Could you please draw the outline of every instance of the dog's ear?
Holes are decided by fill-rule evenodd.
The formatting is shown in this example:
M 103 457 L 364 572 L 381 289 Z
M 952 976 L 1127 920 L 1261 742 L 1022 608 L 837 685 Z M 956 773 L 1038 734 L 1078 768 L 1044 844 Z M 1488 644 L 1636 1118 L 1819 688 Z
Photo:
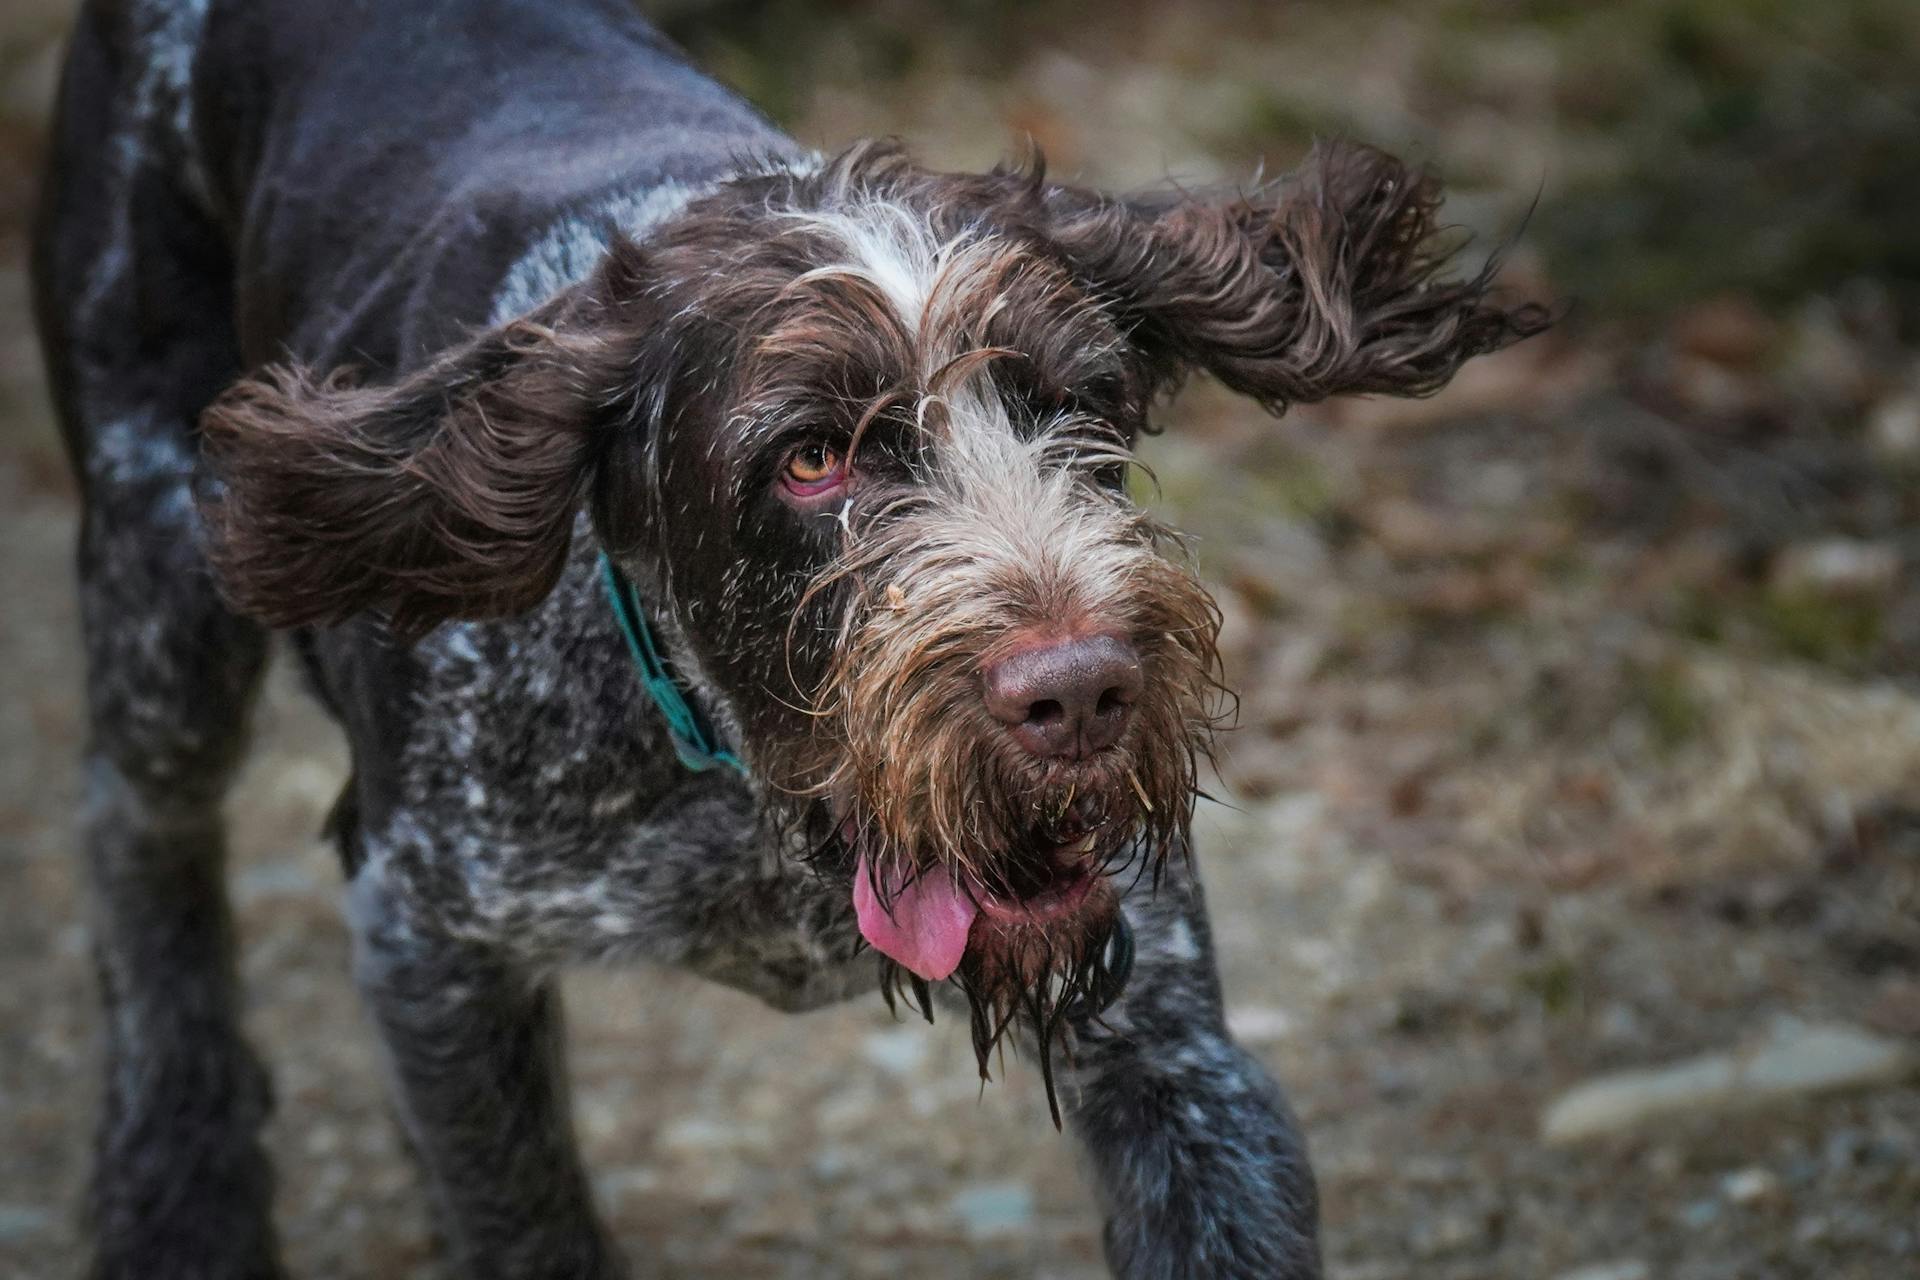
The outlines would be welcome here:
M 366 610 L 382 611 L 402 636 L 417 636 L 446 619 L 503 616 L 530 609 L 550 591 L 563 567 L 596 460 L 635 392 L 636 347 L 645 340 L 644 290 L 637 253 L 629 246 L 612 253 L 597 275 L 527 315 L 477 335 L 391 385 L 360 386 L 344 373 L 318 379 L 302 368 L 276 367 L 234 385 L 203 414 L 200 431 L 210 481 L 201 495 L 210 557 L 232 607 L 277 627 L 340 621 Z
M 1349 143 L 1318 147 L 1301 168 L 1274 183 L 1223 197 L 1173 191 L 1126 202 L 1068 188 L 1041 186 L 1049 237 L 1075 268 L 1133 328 L 1134 338 L 1162 382 L 1174 381 L 1189 368 L 1200 367 L 1273 411 L 1343 393 L 1430 394 L 1445 384 L 1464 361 L 1546 328 L 1548 314 L 1539 306 L 1502 307 L 1488 297 L 1494 262 L 1468 278 L 1446 278 L 1453 250 L 1434 223 L 1441 196 L 1436 182 L 1378 151 Z

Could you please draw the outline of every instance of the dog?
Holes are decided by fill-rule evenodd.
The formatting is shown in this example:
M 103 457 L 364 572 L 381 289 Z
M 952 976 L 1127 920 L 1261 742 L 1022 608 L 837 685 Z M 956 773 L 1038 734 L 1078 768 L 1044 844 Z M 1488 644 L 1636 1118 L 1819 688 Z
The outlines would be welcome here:
M 796 1011 L 867 992 L 967 1018 L 979 1057 L 1010 1036 L 1036 1061 L 1098 1189 L 1109 1265 L 1122 1277 L 1312 1277 L 1320 1272 L 1315 1182 L 1279 1089 L 1227 1033 L 1201 889 L 1187 850 L 1198 768 L 1222 709 L 1214 652 L 1219 616 L 1173 535 L 1130 501 L 1125 483 L 1153 404 L 1196 371 L 1273 410 L 1346 392 L 1420 396 L 1546 319 L 1451 271 L 1434 182 L 1365 147 L 1324 146 L 1295 174 L 1245 190 L 1108 196 L 1051 178 L 1037 159 L 977 175 L 930 171 L 887 142 L 814 155 L 688 61 L 619 0 L 85 0 L 61 88 L 33 269 L 39 326 L 84 511 L 79 564 L 90 720 L 84 835 L 106 1012 L 106 1086 L 89 1204 L 98 1277 L 279 1276 L 262 1145 L 269 1082 L 240 1031 L 220 810 L 276 629 L 351 742 L 352 772 L 329 823 L 346 871 L 355 970 L 453 1265 L 470 1277 L 619 1275 L 570 1132 L 555 971 L 586 960 L 674 964 Z

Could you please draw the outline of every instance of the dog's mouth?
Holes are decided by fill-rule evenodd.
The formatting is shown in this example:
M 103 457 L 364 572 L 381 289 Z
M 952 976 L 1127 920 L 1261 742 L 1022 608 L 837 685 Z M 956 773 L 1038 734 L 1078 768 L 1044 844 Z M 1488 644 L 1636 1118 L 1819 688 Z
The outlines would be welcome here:
M 1099 832 L 1071 828 L 1053 833 L 1019 853 L 994 859 L 990 874 L 937 867 L 903 869 L 885 864 L 873 865 L 863 853 L 856 864 L 853 897 L 861 933 L 870 945 L 917 977 L 936 982 L 952 975 L 970 953 L 983 960 L 1016 949 L 1032 934 L 1083 934 L 1109 925 L 1118 898 L 1109 886 Z
M 966 998 L 973 1044 L 982 1080 L 989 1079 L 992 1053 L 1016 1019 L 1028 1026 L 1056 1126 L 1061 1118 L 1053 1077 L 1053 1053 L 1070 1027 L 1097 1020 L 1124 991 L 1133 967 L 1133 937 L 1120 903 L 1137 877 L 1157 877 L 1171 846 L 1158 824 L 1166 812 L 1134 797 L 1138 787 L 1088 787 L 1083 778 L 1077 803 L 1070 785 L 1064 806 L 1048 805 L 1030 792 L 1021 809 L 1046 808 L 1051 816 L 1021 828 L 982 817 L 979 833 L 994 844 L 946 855 L 902 856 L 877 839 L 864 840 L 860 805 L 833 804 L 835 838 L 830 842 L 852 866 L 851 893 L 860 935 L 882 958 L 881 989 L 893 1009 L 903 1000 L 933 1020 L 932 983 L 951 980 Z
M 1096 836 L 1087 834 L 1042 847 L 1037 854 L 1011 862 L 1000 875 L 1000 883 L 993 888 L 977 887 L 975 897 L 983 916 L 1000 923 L 1042 925 L 1073 913 L 1085 900 L 1098 872 L 1095 864 Z

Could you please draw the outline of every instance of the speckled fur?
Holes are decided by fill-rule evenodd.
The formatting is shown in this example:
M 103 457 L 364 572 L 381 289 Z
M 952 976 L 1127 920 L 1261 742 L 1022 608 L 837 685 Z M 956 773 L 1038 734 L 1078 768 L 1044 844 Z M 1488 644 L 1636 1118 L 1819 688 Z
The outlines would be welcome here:
M 942 362 L 991 340 L 1076 385 L 1025 389 L 985 366 L 937 408 L 950 438 L 929 456 L 1046 471 L 1017 515 L 1025 536 L 1094 538 L 1075 572 L 1115 609 L 1144 545 L 1117 487 L 1068 473 L 1123 462 L 1151 396 L 1197 365 L 1272 406 L 1345 390 L 1431 391 L 1465 358 L 1529 330 L 1537 318 L 1482 306 L 1485 278 L 1435 285 L 1430 188 L 1380 159 L 1332 160 L 1311 181 L 1193 204 L 1175 196 L 1124 204 L 1024 173 L 930 175 L 883 148 L 813 158 L 684 61 L 619 0 L 87 0 L 68 64 L 35 253 L 35 293 L 53 386 L 86 505 L 79 560 L 91 719 L 85 837 L 106 1013 L 107 1082 L 91 1198 L 95 1276 L 151 1279 L 277 1276 L 265 1156 L 266 1080 L 240 1031 L 219 804 L 240 759 L 269 631 L 223 601 L 264 599 L 352 744 L 354 772 L 332 821 L 348 874 L 356 979 L 385 1045 L 398 1103 L 456 1263 L 467 1276 L 616 1276 L 623 1267 L 593 1209 L 567 1109 L 556 970 L 590 960 L 681 966 L 795 1011 L 874 989 L 880 972 L 859 941 L 845 870 L 801 859 L 799 824 L 767 771 L 807 730 L 761 676 L 781 663 L 824 673 L 846 614 L 808 615 L 807 581 L 837 561 L 831 531 L 760 530 L 745 462 L 775 444 L 788 414 L 848 391 L 741 344 L 797 276 L 908 331 L 941 263 L 960 257 L 1006 268 L 954 324 L 866 367 L 916 380 L 924 424 Z M 1061 1096 L 1104 1208 L 1110 1263 L 1125 1278 L 1317 1276 L 1315 1184 L 1278 1089 L 1226 1032 L 1203 900 L 1178 829 L 1162 877 L 1136 879 L 1123 902 L 1139 953 L 1131 984 L 1098 1022 L 1071 1025 Z M 364 531 L 379 561 L 314 607 L 263 541 L 254 596 L 215 583 L 202 512 L 235 518 L 218 536 L 260 534 L 227 498 L 290 462 L 247 445 L 273 416 L 379 414 L 397 402 L 326 381 L 287 381 L 215 402 L 234 379 L 279 361 L 422 391 L 410 404 L 470 412 L 477 450 L 544 421 L 494 422 L 435 379 L 514 380 L 534 361 L 546 407 L 577 399 L 591 465 L 549 520 L 535 507 L 510 536 L 535 540 L 510 609 L 456 591 L 506 536 L 465 515 L 467 541 L 430 565 L 410 561 L 453 517 Z M 685 771 L 635 679 L 594 571 L 603 546 L 634 576 L 691 691 L 755 766 L 751 778 Z M 1084 453 L 1010 443 L 1011 433 L 1085 419 L 1107 432 Z M 725 415 L 723 387 L 749 365 L 765 374 L 751 412 Z M 351 435 L 321 462 L 375 481 L 388 454 L 353 457 Z M 283 510 L 274 537 L 333 537 Z M 413 644 L 381 612 L 438 625 Z M 817 351 L 805 316 L 781 351 Z M 1018 573 L 1024 558 L 1007 550 L 989 578 Z M 486 326 L 512 324 L 514 341 L 490 347 Z M 1029 414 L 1025 395 L 1077 406 Z M 865 343 L 857 322 L 826 343 Z

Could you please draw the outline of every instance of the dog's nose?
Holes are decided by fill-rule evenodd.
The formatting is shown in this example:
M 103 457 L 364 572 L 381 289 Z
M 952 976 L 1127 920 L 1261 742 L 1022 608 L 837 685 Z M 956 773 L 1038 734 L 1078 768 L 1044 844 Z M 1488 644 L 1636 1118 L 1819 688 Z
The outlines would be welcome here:
M 1029 753 L 1042 758 L 1084 759 L 1113 745 L 1121 736 L 1144 685 L 1139 654 L 1131 643 L 1118 636 L 1102 633 L 1061 640 L 1019 650 L 984 669 L 983 694 L 988 710 Z

